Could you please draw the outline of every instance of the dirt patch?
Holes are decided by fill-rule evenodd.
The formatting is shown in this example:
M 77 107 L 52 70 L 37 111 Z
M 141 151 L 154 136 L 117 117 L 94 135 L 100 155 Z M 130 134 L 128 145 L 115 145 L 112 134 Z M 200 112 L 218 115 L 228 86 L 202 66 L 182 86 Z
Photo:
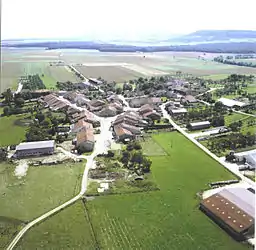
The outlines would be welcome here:
M 28 161 L 22 160 L 18 162 L 20 163 L 16 166 L 14 173 L 17 178 L 20 179 L 25 176 L 26 176 L 28 168 L 29 168 L 29 166 L 27 162 Z

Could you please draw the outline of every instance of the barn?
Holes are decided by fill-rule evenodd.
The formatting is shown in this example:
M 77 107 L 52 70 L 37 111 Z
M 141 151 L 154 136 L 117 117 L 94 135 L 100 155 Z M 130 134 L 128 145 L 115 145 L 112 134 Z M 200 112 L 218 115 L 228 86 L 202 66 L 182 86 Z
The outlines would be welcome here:
M 254 235 L 255 215 L 255 194 L 249 190 L 244 188 L 225 188 L 219 192 L 203 200 L 200 204 L 200 209 L 214 221 L 234 238 L 239 241 L 245 240 L 246 238 Z
M 15 156 L 18 158 L 29 156 L 36 156 L 45 155 L 49 155 L 54 153 L 54 140 L 49 140 L 47 141 L 40 141 L 30 142 L 20 143 L 16 148 Z

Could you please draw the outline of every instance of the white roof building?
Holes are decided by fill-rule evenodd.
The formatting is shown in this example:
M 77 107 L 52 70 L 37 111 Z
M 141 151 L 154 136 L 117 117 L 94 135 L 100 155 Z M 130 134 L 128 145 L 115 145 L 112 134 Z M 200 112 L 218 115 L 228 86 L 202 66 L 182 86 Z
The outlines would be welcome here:
M 16 151 L 23 150 L 37 149 L 48 148 L 53 148 L 54 146 L 54 140 L 50 140 L 46 141 L 41 141 L 29 142 L 21 143 L 16 147 Z
M 245 106 L 246 104 L 243 102 L 238 101 L 226 98 L 221 98 L 217 101 L 224 103 L 222 104 L 228 107 L 238 106 L 241 107 Z

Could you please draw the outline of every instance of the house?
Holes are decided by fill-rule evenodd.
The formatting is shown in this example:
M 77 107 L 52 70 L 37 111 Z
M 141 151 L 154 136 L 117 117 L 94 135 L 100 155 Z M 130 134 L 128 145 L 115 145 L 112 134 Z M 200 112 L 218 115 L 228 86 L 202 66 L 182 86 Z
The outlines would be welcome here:
M 122 104 L 121 104 L 117 101 L 113 102 L 109 104 L 110 107 L 114 107 L 119 115 L 121 113 L 123 112 L 123 108 Z
M 135 136 L 128 130 L 118 125 L 116 125 L 115 127 L 114 125 L 114 130 L 115 136 L 116 136 L 118 141 L 124 141 L 128 139 L 129 140 L 131 140 L 135 138 Z
M 93 100 L 91 101 L 90 101 L 89 105 L 93 107 L 98 107 L 106 105 L 105 104 L 105 102 L 101 100 Z
M 213 195 L 201 201 L 199 208 L 215 222 L 222 228 L 238 241 L 246 240 L 246 238 L 254 235 L 255 219 L 255 194 L 249 190 L 244 188 L 225 188 Z
M 200 122 L 190 123 L 188 127 L 190 130 L 196 130 L 209 128 L 211 125 L 212 124 L 208 121 L 204 121 Z
M 141 133 L 141 132 L 140 128 L 136 127 L 135 126 L 124 123 L 120 123 L 120 126 L 125 129 L 129 131 L 135 135 L 140 135 Z
M 176 109 L 171 107 L 167 109 L 169 110 L 168 111 L 171 116 L 175 116 L 188 114 L 187 113 L 187 109 L 183 108 Z
M 46 141 L 40 141 L 30 142 L 20 143 L 16 148 L 15 156 L 18 158 L 29 156 L 33 156 L 50 155 L 54 153 L 54 140 L 50 140 Z
M 153 98 L 149 98 L 148 101 L 149 104 L 158 105 L 162 104 L 162 102 L 161 98 L 157 97 L 151 97 Z
M 148 104 L 143 105 L 141 108 L 140 108 L 138 112 L 139 112 L 140 115 L 142 115 L 146 113 L 154 111 L 153 110 L 153 109 L 152 105 Z
M 148 118 L 152 120 L 160 120 L 161 118 L 161 114 L 157 113 L 159 112 L 153 111 L 149 111 L 151 112 L 148 112 L 144 114 L 143 115 L 144 118 Z
M 112 117 L 116 115 L 117 113 L 117 109 L 114 107 L 109 105 L 105 107 L 98 113 L 99 116 L 104 117 Z
M 81 94 L 79 94 L 74 98 L 74 102 L 79 106 L 89 105 L 90 101 L 87 97 L 86 99 L 85 96 Z
M 190 95 L 186 95 L 186 96 L 181 98 L 181 103 L 192 104 L 197 102 L 196 98 L 194 96 Z
M 81 131 L 77 133 L 76 142 L 76 148 L 83 144 L 85 147 L 87 152 L 89 152 L 93 151 L 94 146 L 95 142 L 93 131 L 93 129 L 87 129 L 85 130 L 81 130 Z
M 71 126 L 71 129 L 72 133 L 77 133 L 83 130 L 89 130 L 91 129 L 92 130 L 93 128 L 92 124 L 85 121 L 84 119 L 80 119 L 80 120 L 76 122 L 76 123 Z

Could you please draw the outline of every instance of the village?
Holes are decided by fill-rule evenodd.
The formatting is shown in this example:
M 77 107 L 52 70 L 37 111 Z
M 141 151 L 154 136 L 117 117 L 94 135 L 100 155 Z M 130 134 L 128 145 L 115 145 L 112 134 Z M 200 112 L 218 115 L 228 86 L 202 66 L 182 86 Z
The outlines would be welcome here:
M 246 103 L 221 97 L 217 101 L 209 102 L 204 100 L 205 96 L 224 87 L 209 87 L 193 78 L 188 81 L 172 77 L 154 77 L 150 79 L 138 79 L 136 86 L 132 86 L 135 82 L 125 83 L 121 90 L 101 79 L 95 79 L 91 78 L 77 85 L 70 90 L 70 86 L 63 84 L 63 89 L 58 91 L 36 90 L 22 93 L 14 93 L 12 98 L 5 93 L 4 98 L 4 115 L 9 116 L 11 111 L 11 102 L 21 98 L 26 100 L 20 106 L 29 106 L 34 119 L 30 125 L 26 135 L 27 141 L 16 145 L 11 145 L 6 149 L 2 149 L 6 156 L 20 166 L 20 171 L 25 175 L 29 164 L 35 166 L 56 164 L 67 160 L 78 161 L 87 160 L 82 182 L 82 189 L 79 198 L 85 195 L 91 197 L 126 191 L 131 192 L 146 192 L 159 190 L 158 185 L 152 180 L 150 167 L 152 162 L 148 156 L 143 154 L 142 147 L 151 135 L 161 132 L 167 132 L 178 131 L 194 143 L 230 171 L 238 176 L 242 181 L 231 181 L 211 183 L 212 190 L 206 191 L 202 196 L 202 200 L 199 207 L 203 211 L 224 228 L 237 240 L 250 239 L 254 233 L 255 206 L 254 201 L 254 184 L 256 161 L 256 149 L 240 153 L 227 146 L 221 152 L 226 151 L 225 155 L 212 154 L 220 147 L 208 149 L 212 142 L 232 135 L 240 125 L 226 124 L 227 116 L 237 113 L 244 113 L 244 108 L 255 106 L 255 102 L 248 99 Z M 246 142 L 250 146 L 255 145 L 255 135 L 247 132 Z M 255 126 L 255 114 L 248 114 L 249 118 L 253 118 L 250 126 Z M 253 244 L 254 240 L 248 240 Z

